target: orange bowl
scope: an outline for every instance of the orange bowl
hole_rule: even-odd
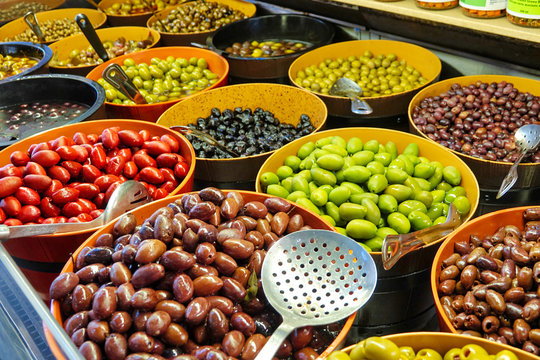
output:
[[[417,128],[413,120],[412,115],[415,107],[419,106],[423,99],[430,97],[437,96],[449,90],[452,84],[456,83],[465,86],[480,81],[487,83],[506,81],[513,84],[515,88],[522,92],[529,92],[536,96],[540,96],[540,81],[532,79],[505,75],[473,75],[447,79],[433,84],[423,89],[414,96],[408,107],[409,127],[412,132],[421,136],[430,141],[435,142]],[[481,187],[484,188],[499,189],[502,181],[508,172],[513,163],[486,160],[477,158],[454,150],[449,150],[464,160],[477,176]],[[518,166],[518,178],[514,188],[528,188],[540,186],[540,163],[521,163]]]
[[[60,20],[66,18],[74,20],[77,14],[82,13],[86,15],[92,25],[96,29],[104,25],[107,19],[106,15],[100,11],[86,8],[67,8],[63,9],[58,9],[36,13],[36,17],[39,23],[40,23],[50,20]],[[22,17],[20,17],[0,27],[0,41],[8,41],[7,38],[11,39],[29,29],[28,26]],[[45,44],[50,44],[54,41],[46,41]]]
[[[27,3],[38,3],[47,6],[47,9],[42,11],[47,11],[55,9],[59,7],[65,3],[65,0],[34,0]],[[5,11],[16,5],[20,6],[21,2],[20,0],[9,0],[0,2],[0,12]],[[1,25],[22,16],[31,10],[29,6],[17,16],[8,18],[0,18],[0,25]],[[41,11],[34,11],[36,14]]]
[[[176,104],[161,115],[157,123],[164,126],[195,124],[199,117],[208,117],[212,108],[216,107],[222,111],[226,109],[234,109],[238,107],[255,109],[259,107],[270,112],[283,123],[298,125],[302,113],[309,116],[317,132],[325,125],[327,114],[325,104],[317,97],[307,91],[286,85],[263,83],[250,83],[222,87],[198,94]],[[213,183],[251,182],[255,179],[258,169],[263,163],[274,151],[270,151],[261,154],[225,159],[215,159],[197,158],[197,165],[195,173],[195,178],[204,182]]]
[[[312,65],[317,65],[327,59],[346,58],[353,55],[358,57],[363,55],[365,51],[370,51],[376,56],[380,54],[386,55],[392,53],[396,55],[398,59],[405,59],[407,64],[413,66],[426,80],[425,84],[404,92],[382,96],[362,97],[373,109],[373,113],[369,115],[356,115],[351,112],[351,100],[346,97],[329,95],[313,92],[327,104],[329,115],[344,117],[368,118],[387,117],[405,113],[409,102],[418,91],[437,79],[441,71],[441,62],[435,54],[425,48],[405,42],[386,40],[355,40],[336,43],[320,47],[304,54],[296,59],[289,68],[288,74],[290,82],[295,86],[302,87],[296,81],[296,73]]]
[[[61,268],[70,256],[88,236],[99,228],[90,229],[59,234],[13,239],[7,240],[3,244],[12,257],[17,261],[33,286],[44,298],[48,298],[48,291],[50,284],[58,274]],[[157,124],[134,120],[116,119],[90,121],[54,128],[21,140],[0,151],[0,165],[11,164],[10,155],[15,151],[27,151],[30,145],[53,140],[62,135],[72,137],[76,132],[93,133],[101,133],[104,129],[114,126],[139,131],[143,129],[149,130],[151,134],[160,135],[168,134],[175,137],[180,143],[182,155],[190,165],[188,173],[182,182],[170,193],[172,195],[191,191],[193,186],[193,176],[195,168],[195,156],[193,148],[187,139],[176,132]]]
[[[215,33],[217,29],[214,30],[197,32],[186,33],[160,32],[162,39],[162,44],[165,46],[190,46],[192,42],[202,44],[206,44],[207,37]],[[256,6],[250,2],[239,0],[211,0],[210,2],[220,3],[218,4],[226,5],[232,9],[237,10],[245,14],[247,18],[253,17],[256,12]],[[165,20],[172,10],[179,8],[190,6],[190,2],[174,7],[169,7],[157,13],[148,19],[146,26],[151,28],[153,24],[159,20]]]
[[[149,11],[137,14],[125,15],[117,15],[107,12],[107,9],[111,8],[115,3],[122,3],[126,1],[120,0],[102,0],[98,5],[98,9],[107,15],[107,21],[109,25],[113,27],[124,26],[140,26],[145,27],[148,19],[152,16],[153,12]],[[167,6],[172,6],[183,1],[171,0],[166,0]]]
[[[70,53],[74,50],[85,50],[91,46],[84,34],[77,34],[55,42],[49,46],[53,52],[53,58],[49,64],[49,71],[57,73],[65,73],[85,76],[94,68],[99,65],[62,66],[53,64],[55,60],[62,60],[69,59]],[[108,41],[115,42],[118,38],[123,37],[128,41],[141,41],[146,39],[151,35],[153,40],[148,48],[152,48],[158,45],[160,40],[159,32],[144,27],[130,26],[107,28],[95,30],[98,36],[102,42]]]
[[[442,262],[447,258],[454,253],[454,243],[462,241],[468,241],[470,236],[474,234],[482,238],[489,235],[493,235],[499,227],[507,225],[514,225],[523,230],[524,226],[523,219],[523,211],[534,206],[522,206],[498,211],[486,214],[476,218],[466,224],[450,235],[440,247],[434,259],[431,272],[431,282],[432,294],[434,298],[438,317],[441,330],[456,333],[458,332],[452,324],[450,320],[445,314],[438,292],[439,278],[442,268]]]
[[[229,71],[229,66],[225,58],[209,50],[190,47],[163,47],[161,48],[148,49],[142,51],[121,56],[110,60],[94,68],[86,77],[96,81],[102,78],[102,73],[109,64],[114,63],[122,65],[125,59],[130,58],[134,60],[136,64],[144,62],[149,64],[151,59],[155,57],[162,59],[172,56],[177,58],[181,57],[189,59],[191,57],[203,58],[207,60],[208,69],[218,75],[218,82],[201,91],[206,91],[215,88],[226,85]],[[155,122],[162,113],[176,103],[186,98],[184,98],[158,103],[138,105],[124,105],[105,102],[109,117],[129,118]]]
[[[152,215],[156,210],[176,200],[181,198],[181,195],[162,199],[140,207],[132,211],[136,218],[137,223],[141,224],[146,219]],[[294,206],[289,213],[289,215],[300,214],[304,219],[305,224],[309,225],[314,229],[335,230],[332,226],[316,215],[308,210],[298,206]],[[344,344],[347,335],[352,325],[355,315],[354,313],[346,321],[341,331],[328,348],[318,357],[322,359],[335,349],[339,348]],[[91,246],[95,245],[97,238],[101,235],[112,231],[115,221],[112,221],[88,238],[73,254],[73,258],[76,259],[83,248],[87,246]],[[272,196],[248,191],[237,191],[243,195],[245,201],[258,201],[262,202]],[[49,331],[45,328],[45,333],[50,347],[57,359],[65,359],[58,347]],[[59,323],[63,325],[63,319],[60,308],[60,302],[57,300],[53,300],[50,307],[52,314]],[[62,270],[62,273],[74,271],[73,261],[68,261]],[[229,191],[224,190],[225,194]]]
[[[464,335],[456,334],[433,332],[410,332],[408,333],[402,333],[383,336],[385,338],[392,341],[399,347],[408,346],[412,347],[415,353],[423,349],[429,348],[435,350],[444,357],[445,353],[453,348],[461,348],[468,344],[475,344],[481,346],[490,354],[496,354],[504,349],[512,352],[521,360],[537,360],[538,357],[528,352],[503,344],[491,341],[481,338]],[[357,344],[346,347],[343,351],[349,353]]]

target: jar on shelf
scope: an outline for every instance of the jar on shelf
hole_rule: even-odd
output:
[[[420,7],[421,8],[433,10],[437,10],[450,9],[455,7],[458,6],[459,1],[457,0],[416,0],[416,5]]]
[[[495,18],[504,16],[507,4],[507,0],[459,0],[459,4],[465,14],[472,17],[479,18]]]
[[[529,27],[540,27],[540,1],[522,0],[508,0],[507,5],[506,11],[508,20],[513,23],[519,25]]]

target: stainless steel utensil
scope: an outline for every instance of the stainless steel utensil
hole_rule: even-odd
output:
[[[80,223],[70,223],[48,224],[13,226],[0,225],[0,241],[4,241],[8,239],[66,232],[83,230],[101,226],[107,223],[128,211],[145,204],[152,200],[147,190],[139,181],[129,180],[119,185],[111,196],[103,213],[98,217],[92,221]]]
[[[322,325],[338,321],[354,313],[368,301],[374,290],[377,280],[377,272],[374,261],[369,254],[359,243],[344,235],[326,230],[306,230],[292,233],[285,236],[271,246],[264,260],[261,273],[262,284],[265,295],[269,302],[283,317],[283,321],[268,340],[257,356],[256,360],[272,359],[275,353],[290,332],[298,327]]]
[[[382,252],[383,267],[386,271],[392,268],[402,256],[423,246],[431,243],[449,234],[462,223],[462,219],[454,205],[450,204],[446,221],[444,223],[432,226],[412,233],[396,235],[387,235],[383,241]]]
[[[7,273],[2,273],[3,277],[11,277],[20,289],[22,294],[27,298],[28,302],[33,308],[44,324],[53,336],[55,341],[63,352],[67,359],[74,360],[84,360],[83,356],[78,350],[73,342],[64,330],[61,324],[57,322],[47,308],[44,302],[36,292],[7,251],[0,242],[0,261],[5,267]],[[7,338],[2,341],[9,341]]]
[[[106,67],[101,76],[108,82],[117,90],[123,93],[124,95],[137,104],[147,104],[147,102],[143,96],[136,87],[131,81],[120,65],[113,63]]]
[[[193,129],[187,126],[179,125],[174,126],[170,126],[170,130],[171,129],[178,131],[184,135],[192,135],[211,145],[216,147],[234,157],[241,157],[241,155],[232,150],[231,150],[224,146],[219,143],[218,141],[208,134],[204,132],[197,129]]]
[[[23,17],[24,20],[36,36],[38,39],[40,43],[46,42],[46,40],[40,27],[36,16],[34,12],[30,11]]]
[[[75,20],[77,24],[88,41],[97,54],[103,62],[109,61],[109,56],[101,41],[89,19],[85,14],[81,13],[76,15]]]
[[[527,153],[534,151],[540,144],[540,125],[536,124],[530,124],[520,127],[514,134],[515,143],[520,147],[520,154],[514,163],[510,168],[507,175],[505,177],[502,182],[498,193],[495,199],[498,199],[508,192],[516,182],[518,178],[517,167]]]
[[[349,97],[351,100],[351,111],[356,114],[361,115],[367,115],[372,114],[373,110],[369,104],[364,100],[358,98],[362,96],[363,92],[362,88],[354,81],[348,78],[342,77],[337,80],[331,87],[329,92],[331,95]]]

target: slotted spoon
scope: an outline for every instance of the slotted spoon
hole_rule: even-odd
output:
[[[521,127],[515,132],[514,136],[516,145],[518,145],[520,149],[520,154],[514,163],[510,168],[508,173],[503,180],[496,198],[498,199],[508,192],[516,182],[518,178],[517,167],[527,153],[534,151],[540,144],[540,125],[536,124],[529,124]]]
[[[101,215],[92,221],[80,223],[66,223],[48,224],[30,225],[14,226],[0,225],[0,241],[4,241],[8,239],[49,234],[64,232],[85,230],[100,226],[105,224],[126,212],[147,203],[152,200],[147,190],[142,183],[132,180],[128,180],[117,187],[111,196],[106,207]]]
[[[363,95],[363,91],[361,87],[354,81],[348,78],[344,77],[338,79],[331,87],[329,93],[335,96],[344,96],[350,98],[351,102],[351,112],[360,115],[368,115],[374,111],[366,101],[359,98]]]
[[[324,230],[304,230],[287,235],[274,244],[267,253],[262,267],[261,276],[262,284],[266,297],[275,310],[282,315],[283,321],[268,340],[257,356],[256,360],[271,359],[289,334],[297,327],[322,325],[332,323],[347,317],[355,312],[367,302],[373,293],[377,279],[377,272],[374,261],[369,254],[360,244],[348,237],[335,232]]]

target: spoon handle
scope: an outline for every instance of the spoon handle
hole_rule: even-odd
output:
[[[271,360],[283,342],[287,337],[295,328],[289,324],[284,320],[274,332],[268,339],[266,343],[260,351],[255,359],[256,360]]]
[[[45,38],[41,29],[38,22],[36,15],[31,11],[24,15],[24,19],[27,24],[34,33],[40,42],[46,42]]]
[[[354,114],[363,115],[368,115],[372,113],[373,111],[372,107],[364,100],[357,98],[351,98],[351,110]]]
[[[96,52],[102,61],[103,60],[105,62],[109,60],[109,56],[90,21],[84,13],[80,13],[76,15],[75,20],[77,24],[89,42],[92,47]]]
[[[521,152],[516,160],[509,170],[502,182],[499,190],[497,194],[496,199],[498,199],[508,192],[513,186],[516,182],[518,178],[517,168],[519,164],[527,152]]]

